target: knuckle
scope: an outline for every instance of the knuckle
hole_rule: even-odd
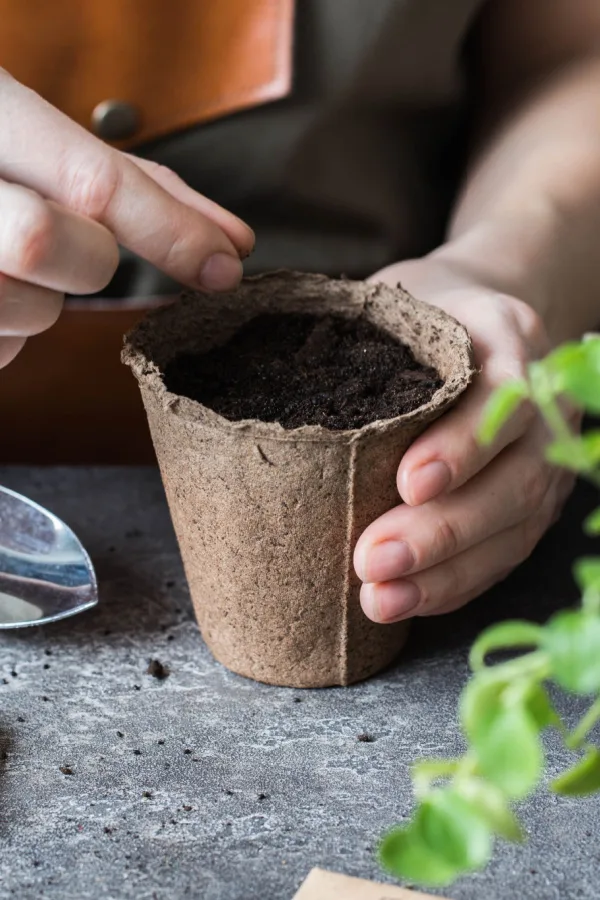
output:
[[[488,365],[486,376],[489,386],[493,389],[498,388],[507,381],[522,378],[526,372],[529,360],[529,356],[524,347],[515,347],[509,356],[504,356],[495,360]]]
[[[162,266],[168,270],[177,270],[181,269],[183,263],[190,259],[197,259],[202,251],[202,247],[194,246],[193,235],[191,240],[189,232],[183,231],[179,232],[174,228],[172,228],[169,242],[165,242],[165,250],[163,251]]]
[[[418,608],[418,615],[429,615],[445,605],[452,602],[465,593],[467,583],[463,566],[459,559],[455,558],[446,562],[431,576],[418,577],[414,579],[418,585],[420,593],[420,600]]]
[[[463,566],[456,560],[450,560],[444,567],[444,573],[443,586],[440,590],[440,597],[436,598],[438,603],[451,601],[455,599],[465,592],[467,583],[466,574],[463,570]],[[433,604],[433,598],[429,601]]]
[[[432,593],[431,586],[423,580],[414,579],[414,583],[416,583],[418,587],[420,596],[417,608],[417,615],[427,615],[434,605],[440,605],[435,602]]]
[[[541,460],[536,460],[533,464],[529,466],[522,476],[520,491],[523,498],[524,509],[529,513],[534,515],[539,510],[548,491],[552,477],[552,471],[550,466]]]
[[[26,276],[36,272],[50,256],[54,242],[54,218],[51,210],[42,199],[31,194],[22,205],[16,217],[12,231],[12,242],[15,268],[19,276]]]
[[[470,474],[475,469],[479,468],[482,460],[486,458],[486,451],[481,445],[477,437],[475,428],[469,428],[461,436],[460,453],[460,457],[449,463],[453,478],[451,485],[458,482],[462,483],[465,479],[465,474]],[[463,474],[461,478],[461,470],[463,470]]]
[[[431,542],[429,546],[428,554],[434,562],[439,561],[455,555],[460,548],[460,537],[456,526],[446,518],[442,517],[436,523],[434,529]]]
[[[547,353],[550,348],[550,343],[545,326],[541,317],[533,308],[523,301],[516,301],[515,312],[520,330],[534,356]]]
[[[89,218],[100,221],[104,218],[119,188],[121,180],[121,170],[116,157],[110,154],[90,166],[85,165],[75,168],[70,177],[67,189],[67,201],[70,208],[79,213]]]

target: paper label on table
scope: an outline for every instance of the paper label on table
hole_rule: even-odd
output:
[[[311,871],[299,890],[294,896],[293,900],[443,900],[443,898],[436,897],[395,886],[383,884],[356,878],[316,868]]]

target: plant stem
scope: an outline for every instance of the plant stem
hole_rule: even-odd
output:
[[[566,745],[571,749],[578,749],[581,745],[590,731],[600,719],[600,698],[599,696],[582,718],[578,725],[568,736],[565,741]]]
[[[543,681],[551,675],[551,664],[546,651],[538,650],[497,665],[494,668],[496,672],[500,672],[505,676],[516,679],[525,678],[537,681]]]
[[[460,761],[454,779],[455,782],[459,782],[463,779],[468,779],[478,773],[478,762],[476,756],[471,752],[467,752]]]
[[[541,411],[547,423],[554,434],[555,438],[565,445],[570,447],[577,456],[579,448],[577,439],[564,418],[558,404],[553,396],[547,396],[540,400],[540,405]]]
[[[596,588],[585,590],[582,599],[582,606],[586,612],[596,616],[600,614],[600,593]]]
[[[551,381],[542,368],[531,366],[530,371],[530,389],[532,398],[553,434],[556,440],[571,452],[574,465],[578,473],[588,478],[595,486],[600,488],[600,471],[588,462],[581,450],[581,442],[579,437],[572,431],[564,417],[556,399]]]

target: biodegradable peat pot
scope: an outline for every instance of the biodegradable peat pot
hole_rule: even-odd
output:
[[[464,391],[473,375],[470,340],[462,325],[438,309],[413,299],[404,290],[311,275],[279,272],[246,280],[238,290],[227,295],[188,295],[175,305],[151,314],[128,335],[122,357],[138,378],[201,633],[216,658],[234,672],[271,684],[299,687],[345,685],[366,678],[389,664],[402,648],[408,625],[377,625],[365,618],[359,603],[359,583],[352,566],[354,543],[367,525],[399,502],[395,472],[409,444]],[[436,367],[445,382],[429,403],[410,413],[352,431],[332,431],[315,425],[286,430],[281,425],[256,421],[231,422],[197,402],[168,392],[162,379],[166,364],[183,352],[206,351],[228,341],[241,326],[259,314],[278,312],[332,313],[349,317],[363,316],[407,344],[420,362]]]

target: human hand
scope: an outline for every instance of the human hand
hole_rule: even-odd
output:
[[[506,379],[523,376],[528,362],[544,355],[550,348],[542,321],[532,308],[515,298],[483,286],[433,256],[388,267],[371,278],[394,286],[399,283],[418,298],[444,309],[465,325],[473,341],[476,366],[482,370],[457,406],[432,425],[408,450],[399,467],[397,485],[404,503],[385,514],[367,528],[356,545],[353,565],[362,582],[361,603],[367,617],[382,624],[411,617],[444,613],[459,608],[503,578],[529,554],[558,515],[573,485],[573,475],[550,466],[543,456],[548,433],[531,406],[523,404],[490,447],[479,446],[475,437],[483,408],[491,392]]]
[[[170,170],[111,149],[0,69],[0,332],[0,367],[9,363],[19,351],[27,338],[51,326],[59,315],[65,293],[84,294],[101,290],[110,280],[118,264],[118,242],[138,254],[179,281],[195,289],[226,290],[235,287],[242,275],[241,259],[250,253],[255,239],[252,232],[242,221],[191,189]]]

